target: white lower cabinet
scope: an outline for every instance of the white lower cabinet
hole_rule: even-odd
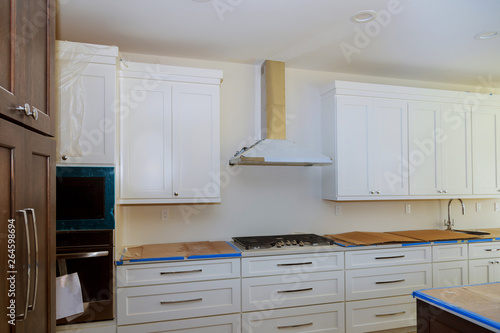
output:
[[[176,320],[172,321],[137,325],[122,326],[118,327],[117,333],[172,333],[176,332],[187,333],[241,333],[241,319],[239,314],[234,314],[232,315],[228,315],[182,320]]]
[[[416,323],[416,303],[412,296],[406,296],[390,297],[359,301],[346,302],[346,333],[358,333],[409,327],[413,330]]]
[[[453,261],[449,262],[441,262],[433,264],[433,287],[436,288],[449,287],[463,285],[468,284],[469,280],[468,271],[468,265],[467,261]]]
[[[468,243],[468,253],[470,259],[468,263],[469,273],[469,283],[474,284],[496,282],[500,282],[500,242],[486,242],[482,243]]]
[[[304,333],[311,332],[326,332],[331,333],[344,332],[345,323],[344,318],[344,303],[339,303],[299,307],[293,308],[244,313],[242,316],[242,323],[243,333],[249,333],[300,332]]]
[[[352,270],[346,270],[346,301],[390,296],[409,295],[416,290],[432,287],[432,264],[421,264],[419,265],[407,265],[392,267],[375,268]]]

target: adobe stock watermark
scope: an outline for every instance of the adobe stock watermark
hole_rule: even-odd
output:
[[[224,21],[227,15],[231,13],[239,6],[245,1],[243,0],[212,0],[211,3],[220,20],[220,21]]]
[[[393,16],[400,14],[404,9],[399,0],[389,0],[385,9],[379,10],[375,19],[365,23],[362,27],[356,26],[354,29],[354,36],[351,43],[344,42],[340,43],[339,47],[347,62],[351,64],[352,58],[355,54],[360,54],[362,50],[368,47],[373,39],[380,35],[384,28],[388,27],[392,21]]]

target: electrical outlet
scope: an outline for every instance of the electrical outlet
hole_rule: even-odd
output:
[[[162,209],[161,212],[161,219],[162,221],[166,221],[169,220],[169,213],[168,209]]]
[[[499,202],[495,202],[494,205],[494,209],[496,212],[500,211],[500,206]]]
[[[335,208],[335,215],[342,215],[342,206],[340,205],[336,205]]]
[[[476,203],[476,212],[480,212],[482,207],[481,204],[482,203]]]
[[[411,212],[411,206],[410,204],[406,204],[405,207],[405,212],[406,214],[410,214]]]

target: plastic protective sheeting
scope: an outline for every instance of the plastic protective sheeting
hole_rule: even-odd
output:
[[[69,138],[66,141],[58,140],[59,150],[73,157],[82,157],[83,153],[80,141],[83,125],[83,117],[85,112],[84,97],[84,92],[82,82],[82,75],[93,58],[98,54],[111,50],[115,46],[96,46],[78,43],[57,42],[56,47],[56,98],[58,111],[67,113],[66,117],[59,117],[59,129],[62,138]]]

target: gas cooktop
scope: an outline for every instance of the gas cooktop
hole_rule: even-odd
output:
[[[333,240],[314,234],[290,234],[288,235],[258,236],[242,237],[233,237],[234,242],[242,248],[246,250],[270,249],[291,248],[297,248],[317,246],[331,245],[335,244]]]

